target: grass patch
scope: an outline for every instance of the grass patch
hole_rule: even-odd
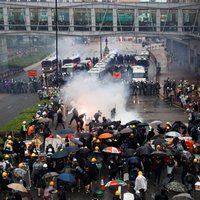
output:
[[[11,132],[11,131],[16,134],[20,132],[20,129],[23,121],[26,121],[27,123],[27,124],[32,121],[31,120],[34,114],[37,112],[38,108],[38,104],[43,105],[45,103],[49,104],[49,100],[47,99],[40,101],[36,104],[35,104],[32,106],[21,111],[20,115],[8,122],[4,127],[0,128],[0,131],[1,135],[6,133],[7,132]]]
[[[41,48],[37,48],[39,49],[35,52],[33,52],[29,55],[26,55],[19,57],[20,56],[16,56],[12,57],[9,61],[8,59],[8,66],[18,66],[22,68],[24,68],[28,66],[38,62],[38,61],[43,59],[48,56],[52,52],[51,48],[47,49]]]

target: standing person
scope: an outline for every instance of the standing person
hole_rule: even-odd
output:
[[[163,187],[159,193],[155,195],[155,199],[153,200],[168,200],[169,199],[166,193],[166,191]]]
[[[65,128],[63,117],[62,109],[60,109],[62,108],[58,109],[57,114],[57,121],[55,129],[56,131],[58,126],[60,123],[63,127],[64,130]]]
[[[145,177],[143,175],[142,171],[139,171],[138,174],[138,176],[136,177],[134,190],[137,191],[141,192],[140,193],[141,199],[144,200],[146,199],[145,194],[145,193],[147,190],[147,181]]]
[[[81,131],[79,130],[83,131],[84,130],[83,126],[84,124],[84,120],[83,120],[86,115],[84,112],[83,114],[82,114],[78,117],[77,124],[77,132]]]
[[[121,200],[120,195],[120,191],[118,189],[115,193],[115,195],[112,200]]]
[[[71,124],[73,121],[74,119],[77,125],[77,123],[79,114],[76,108],[74,108],[72,112],[73,114],[71,119],[70,120],[69,126],[70,124],[71,126]]]
[[[90,191],[90,182],[91,184],[90,175],[89,166],[87,165],[85,165],[83,172],[82,178],[85,188],[85,192],[87,195]]]
[[[101,117],[102,113],[99,109],[98,112],[94,114],[94,118],[96,123],[99,123],[99,117]]]
[[[18,144],[19,144],[18,148],[19,146],[19,158],[20,162],[23,162],[25,158],[26,145],[22,138],[21,138]]]
[[[20,131],[21,137],[22,138],[25,140],[27,139],[27,130],[26,121],[23,121],[22,124]]]

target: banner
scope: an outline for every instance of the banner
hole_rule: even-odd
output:
[[[38,75],[38,74],[37,70],[28,70],[27,73],[28,77],[37,77]]]

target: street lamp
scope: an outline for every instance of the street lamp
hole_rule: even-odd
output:
[[[55,0],[55,21],[56,35],[56,61],[57,59],[56,66],[56,83],[58,88],[59,83],[58,82],[58,70],[59,72],[58,65],[59,67],[58,58],[58,7],[57,0]]]

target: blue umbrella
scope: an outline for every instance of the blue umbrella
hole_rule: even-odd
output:
[[[67,173],[63,173],[61,174],[57,177],[58,179],[63,181],[66,182],[71,183],[75,182],[75,176],[71,174]]]
[[[63,129],[59,131],[58,130],[58,134],[73,134],[74,132],[74,131],[68,128],[64,129]]]
[[[74,152],[74,153],[78,151],[79,149],[79,147],[75,146],[69,146],[64,149],[67,153]]]
[[[141,160],[139,160],[141,159],[135,156],[132,157],[130,157],[127,159],[127,163],[130,165],[138,164]]]

